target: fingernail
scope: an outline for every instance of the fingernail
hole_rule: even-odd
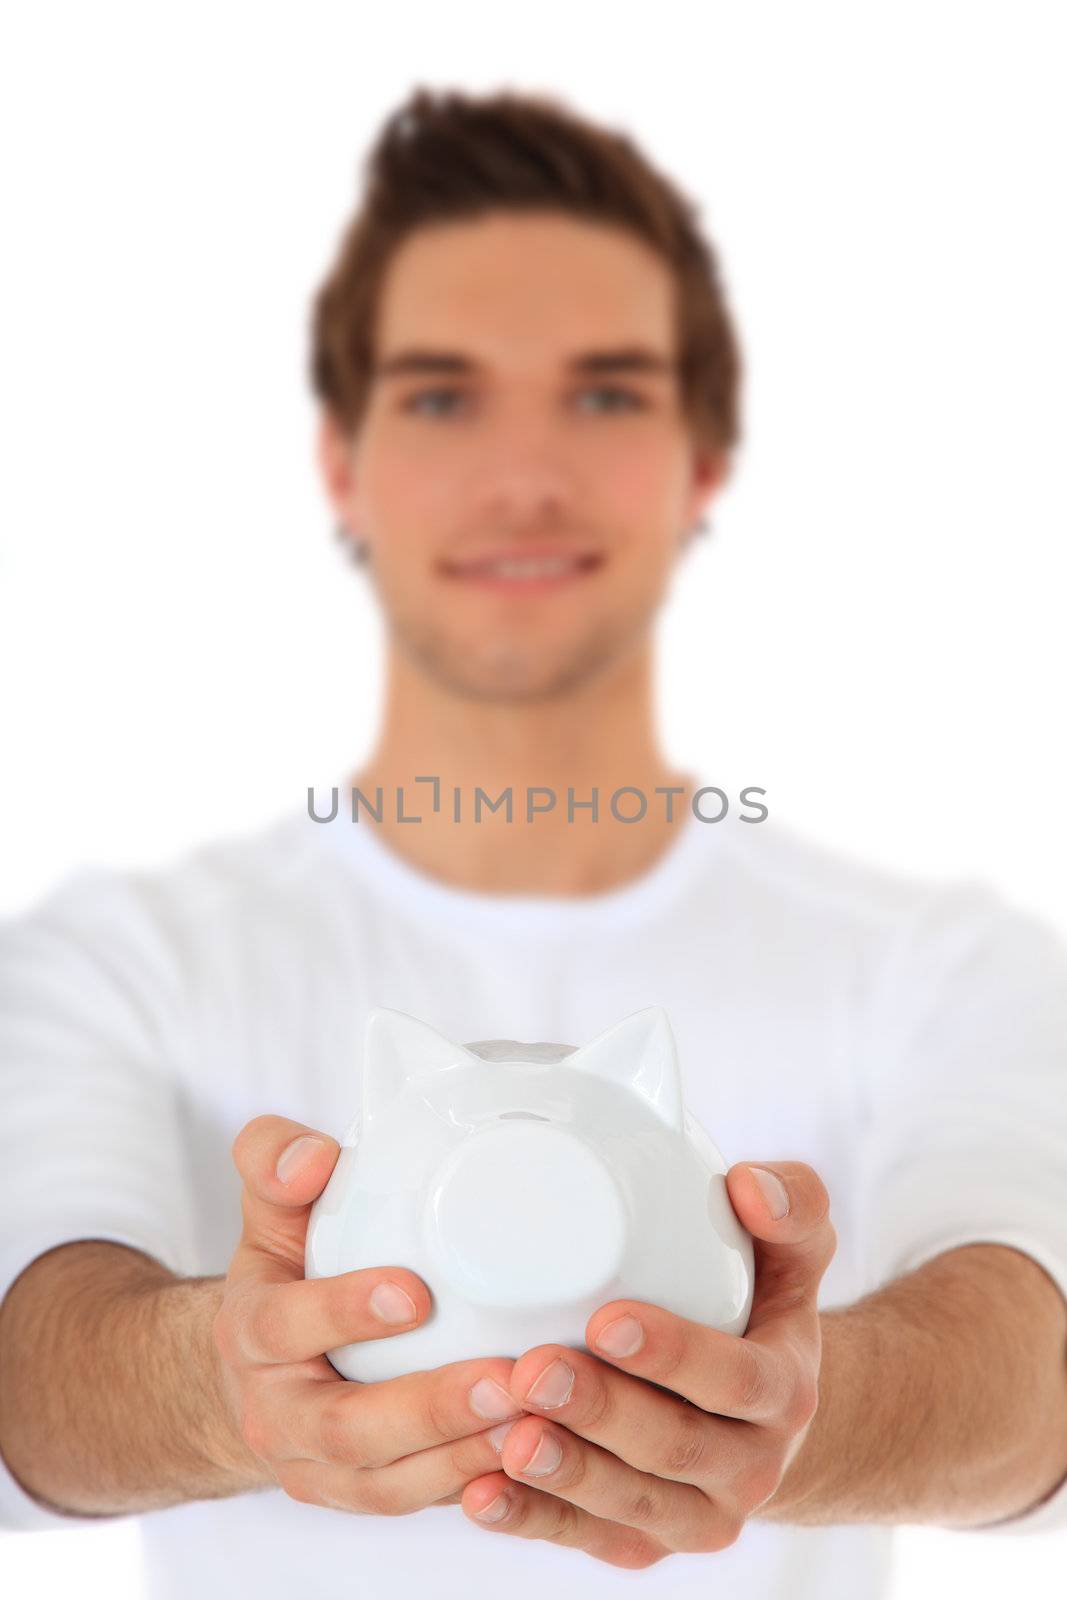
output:
[[[789,1201],[787,1192],[781,1181],[774,1173],[760,1167],[752,1166],[749,1169],[754,1175],[773,1219],[778,1220],[785,1216],[789,1209]]]
[[[542,1408],[549,1409],[560,1406],[570,1398],[574,1383],[574,1372],[564,1361],[557,1359],[550,1364],[527,1392],[526,1399]]]
[[[506,1493],[501,1493],[482,1510],[476,1513],[477,1519],[488,1522],[498,1522],[506,1516],[510,1506],[509,1498]]]
[[[641,1348],[644,1340],[643,1328],[636,1318],[628,1314],[607,1324],[595,1338],[595,1344],[606,1353],[619,1358],[631,1355]]]
[[[315,1136],[305,1135],[297,1138],[287,1146],[277,1162],[276,1173],[278,1180],[284,1183],[291,1181],[307,1163],[315,1152],[324,1145],[325,1141]]]
[[[397,1285],[388,1281],[383,1281],[376,1286],[369,1298],[369,1305],[374,1314],[385,1323],[395,1326],[408,1323],[415,1319],[417,1314],[415,1305],[410,1296]]]
[[[489,1431],[488,1436],[494,1448],[498,1453],[502,1451],[503,1444],[508,1434],[515,1425],[515,1420],[499,1424]]]
[[[544,1433],[533,1453],[521,1471],[527,1476],[544,1476],[555,1470],[559,1465],[562,1458],[561,1446],[554,1435]]]
[[[469,1390],[469,1402],[476,1415],[487,1420],[495,1420],[516,1416],[521,1410],[509,1393],[498,1383],[490,1377],[482,1377]]]

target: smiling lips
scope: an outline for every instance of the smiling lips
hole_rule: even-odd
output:
[[[554,589],[583,578],[603,564],[604,557],[598,552],[561,552],[557,550],[536,551],[527,550],[496,553],[462,560],[443,560],[439,565],[440,574],[454,581],[464,581],[503,592],[527,594],[548,589]]]

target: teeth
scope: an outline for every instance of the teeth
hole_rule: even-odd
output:
[[[553,556],[502,557],[496,558],[487,557],[462,563],[451,563],[448,568],[455,576],[486,577],[519,581],[537,579],[553,579],[583,571],[596,562],[596,557],[588,553],[573,555],[561,554]]]
[[[575,569],[577,563],[572,558],[544,558],[503,559],[480,565],[476,570],[495,576],[507,578],[523,579],[558,576]]]

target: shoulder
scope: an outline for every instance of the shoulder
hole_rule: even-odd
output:
[[[86,965],[143,972],[179,962],[183,949],[232,921],[258,922],[275,905],[295,905],[315,878],[318,853],[305,821],[293,812],[253,831],[214,838],[153,865],[133,868],[105,865],[84,866],[68,873],[23,910],[0,921],[0,968],[34,958],[59,960],[77,949]]]
[[[1016,902],[977,875],[936,877],[892,871],[816,841],[790,826],[775,823],[752,828],[748,837],[733,837],[724,857],[732,904],[748,907],[782,944],[823,939],[831,946],[875,955],[887,987],[903,982],[934,987],[951,974],[1012,969],[1020,979],[1028,965],[1036,974],[1060,973],[1065,958],[1063,936],[1053,923]]]
[[[774,911],[775,916],[805,922],[833,923],[844,928],[889,934],[915,916],[921,907],[941,892],[942,885],[918,875],[892,872],[852,854],[829,847],[788,824],[773,820],[732,833],[722,861],[736,895]]]

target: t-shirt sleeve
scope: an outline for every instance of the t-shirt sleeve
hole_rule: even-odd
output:
[[[961,883],[935,892],[896,944],[881,974],[870,1021],[869,1128],[861,1153],[861,1222],[872,1289],[955,1247],[976,1242],[1002,1242],[1034,1258],[1067,1298],[1067,950],[1060,936],[1042,920],[1012,908],[981,886]],[[997,1534],[1067,1528],[1067,1480],[1040,1503],[1015,1518],[985,1526]]]
[[[69,878],[29,913],[0,924],[0,1290],[0,1301],[29,1262],[56,1245],[84,1239],[110,1240],[145,1252],[179,1275],[196,1273],[190,1200],[172,1052],[180,1026],[180,977],[175,959],[137,879],[95,868]],[[0,1529],[85,1527],[84,1518],[51,1509],[23,1490],[0,1454]]]

